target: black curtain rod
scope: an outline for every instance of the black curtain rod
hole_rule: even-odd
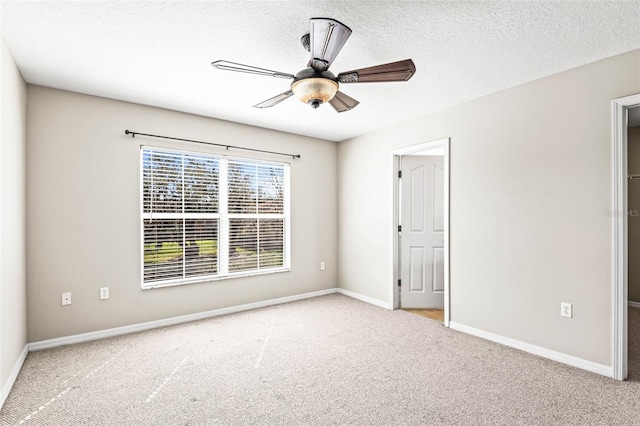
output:
[[[236,146],[203,141],[193,140],[188,139],[165,136],[149,134],[125,130],[125,135],[132,135],[133,139],[137,135],[180,141],[187,142],[203,144],[224,147],[228,150],[230,148],[249,151],[265,153],[286,156],[294,158],[298,158],[302,157],[298,154],[290,154],[278,152],[256,149]]]

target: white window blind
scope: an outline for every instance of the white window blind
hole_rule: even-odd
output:
[[[269,163],[212,156],[201,154],[163,150],[143,147],[141,153],[142,242],[143,250],[142,285],[147,288],[283,270],[288,269],[289,178],[288,165],[284,163]]]

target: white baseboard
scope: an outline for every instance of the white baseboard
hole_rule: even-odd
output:
[[[290,296],[252,303],[191,314],[125,326],[51,339],[30,343],[27,345],[29,351],[34,351],[66,345],[94,340],[148,330],[161,327],[180,324],[192,321],[196,321],[213,317],[276,305],[330,294],[338,292],[337,288],[330,289]]]
[[[27,347],[29,352],[72,344],[90,341],[163,327],[234,313],[271,306],[335,293],[339,293],[386,309],[391,309],[391,305],[371,297],[339,288],[330,289],[279,298],[230,307],[147,322],[118,327],[102,330],[29,343]]]
[[[523,342],[491,333],[471,327],[450,321],[449,326],[453,329],[461,332],[479,337],[536,355],[555,361],[608,377],[613,377],[613,371],[612,367],[579,358]]]
[[[367,296],[354,292],[340,288],[338,288],[337,291],[339,293],[367,303],[387,309],[391,310],[392,308],[391,304],[386,302],[381,301],[377,299]]]
[[[632,301],[629,300],[628,302],[628,306],[636,308],[640,308],[640,302]]]
[[[13,386],[28,354],[29,349],[26,344],[14,366],[6,382],[3,384],[1,393],[0,394],[0,409],[1,409]]]

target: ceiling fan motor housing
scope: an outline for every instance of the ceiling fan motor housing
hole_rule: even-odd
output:
[[[315,109],[323,103],[329,102],[335,95],[338,90],[339,86],[338,80],[334,74],[329,71],[319,71],[310,67],[301,71],[295,75],[294,80],[291,85],[291,90],[301,101],[310,105]]]

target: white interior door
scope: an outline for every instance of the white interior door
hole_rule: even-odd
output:
[[[404,155],[400,161],[401,174],[399,247],[400,255],[400,305],[404,308],[435,308],[444,309],[444,262],[445,258],[444,237],[445,215],[445,180],[444,157],[440,155],[428,155],[420,156]]]

